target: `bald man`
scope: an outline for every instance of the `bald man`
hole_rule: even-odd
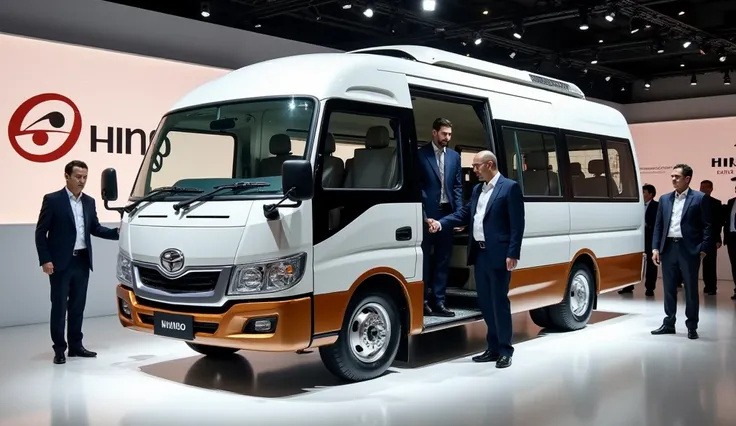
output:
[[[476,362],[496,362],[496,368],[505,368],[511,365],[514,349],[512,345],[512,319],[508,295],[511,273],[516,268],[520,255],[525,222],[525,214],[522,191],[518,183],[502,176],[498,170],[496,157],[491,151],[481,151],[475,155],[473,162],[474,171],[484,183],[478,184],[473,190],[471,201],[454,214],[446,216],[438,221],[430,220],[430,232],[437,232],[443,228],[469,226],[469,233],[467,263],[474,266],[478,302],[488,329],[487,334],[487,349],[484,353],[472,358]]]

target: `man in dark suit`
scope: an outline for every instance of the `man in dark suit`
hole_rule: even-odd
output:
[[[452,124],[448,119],[438,118],[433,122],[432,135],[432,142],[419,149],[419,167],[425,223],[430,219],[438,220],[447,215],[457,211],[462,207],[462,171],[460,155],[455,151],[447,148],[452,136]],[[445,298],[451,253],[453,230],[449,229],[433,234],[428,232],[428,226],[425,226],[422,247],[424,256],[423,273],[425,284],[425,296],[424,311],[425,315],[434,315],[452,317],[456,314],[445,307]]]
[[[708,253],[702,261],[704,288],[704,294],[713,295],[717,295],[717,251],[722,245],[721,231],[723,222],[721,218],[722,208],[722,201],[713,197],[712,198],[713,184],[710,180],[703,180],[700,185],[700,191],[706,195],[706,200],[711,203],[711,233],[713,241],[715,245],[715,249]]]
[[[645,204],[645,252],[647,256],[645,282],[645,296],[649,297],[653,297],[656,286],[656,282],[658,277],[658,266],[652,262],[652,240],[658,207],[658,202],[654,200],[656,193],[656,188],[650,184],[646,184],[642,186],[642,191]],[[634,289],[633,285],[620,290],[618,294],[632,293]]]
[[[675,191],[665,194],[660,197],[653,238],[652,258],[655,264],[662,265],[663,279],[665,317],[662,326],[651,333],[655,335],[666,334],[675,334],[677,302],[677,283],[684,282],[688,339],[698,339],[699,303],[698,272],[702,258],[714,250],[711,233],[711,204],[703,193],[690,188],[693,171],[691,167],[685,164],[678,164],[673,169],[671,176]]]
[[[65,354],[67,343],[64,338],[65,324],[68,315],[68,341],[69,357],[95,357],[97,353],[87,350],[82,343],[82,325],[90,270],[93,266],[91,235],[108,240],[119,240],[119,230],[105,227],[99,224],[94,198],[82,193],[87,180],[88,168],[84,162],[74,160],[65,166],[66,187],[60,190],[44,196],[35,232],[35,241],[40,265],[44,273],[49,274],[51,301],[50,330],[55,354],[54,363],[61,364],[66,362]]]
[[[732,275],[734,282],[734,293],[731,298],[732,300],[736,300],[736,206],[736,197],[734,197],[729,199],[722,209],[723,229],[723,244],[727,247],[727,251],[731,267]],[[736,177],[731,179],[736,182]]]
[[[522,191],[518,183],[501,175],[498,170],[496,157],[491,151],[480,151],[473,159],[473,169],[485,183],[478,184],[473,190],[470,203],[461,208],[458,212],[443,218],[439,221],[430,221],[430,230],[434,232],[454,226],[468,226],[468,265],[474,265],[478,301],[487,327],[487,350],[482,354],[473,358],[474,362],[485,362],[496,361],[496,368],[504,368],[510,366],[514,349],[512,345],[512,318],[508,294],[512,270],[516,268],[520,255],[525,223],[525,214]]]

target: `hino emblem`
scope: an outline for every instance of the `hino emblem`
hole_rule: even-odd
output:
[[[168,249],[161,253],[160,260],[161,265],[166,272],[171,273],[175,273],[181,271],[184,265],[184,255],[180,250],[176,249]]]

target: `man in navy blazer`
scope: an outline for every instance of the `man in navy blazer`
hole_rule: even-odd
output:
[[[55,354],[54,364],[66,363],[65,352],[68,347],[70,357],[95,357],[97,353],[87,350],[82,343],[82,325],[88,284],[89,274],[93,267],[91,235],[108,240],[119,240],[119,230],[105,227],[99,224],[94,198],[82,193],[87,180],[88,168],[84,162],[74,160],[65,166],[66,187],[60,190],[44,196],[35,232],[35,242],[40,265],[44,273],[49,274],[51,301],[50,330]],[[68,314],[68,346],[64,336],[66,315]]]
[[[498,170],[496,157],[491,151],[480,151],[473,159],[473,169],[485,183],[479,184],[473,189],[471,201],[457,212],[436,221],[430,221],[430,231],[435,232],[444,228],[469,225],[467,265],[474,265],[478,302],[488,329],[487,334],[487,350],[482,354],[473,358],[474,362],[487,362],[496,361],[496,368],[504,368],[510,366],[513,353],[512,339],[513,335],[510,302],[508,295],[512,270],[516,268],[520,256],[525,223],[525,211],[521,187],[516,181],[503,177]]]
[[[662,326],[651,333],[655,335],[675,334],[677,302],[677,287],[680,282],[684,282],[686,307],[686,324],[689,339],[698,339],[699,305],[698,272],[702,258],[713,251],[711,216],[711,204],[703,192],[689,188],[693,173],[692,168],[685,164],[678,164],[673,169],[671,176],[675,191],[660,196],[652,243],[652,259],[655,264],[662,265],[665,316]]]
[[[438,220],[447,215],[458,211],[462,206],[462,171],[460,154],[447,148],[452,136],[452,124],[448,119],[438,118],[433,122],[432,135],[432,142],[419,149],[419,165],[425,223],[430,219]],[[422,248],[424,256],[423,271],[425,286],[425,295],[424,314],[451,317],[456,315],[444,305],[452,246],[453,229],[447,229],[435,234],[429,233],[427,225],[424,229]]]

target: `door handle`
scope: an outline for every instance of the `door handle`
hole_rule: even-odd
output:
[[[396,230],[396,240],[399,241],[407,241],[411,240],[412,236],[412,228],[410,227],[401,227]]]

